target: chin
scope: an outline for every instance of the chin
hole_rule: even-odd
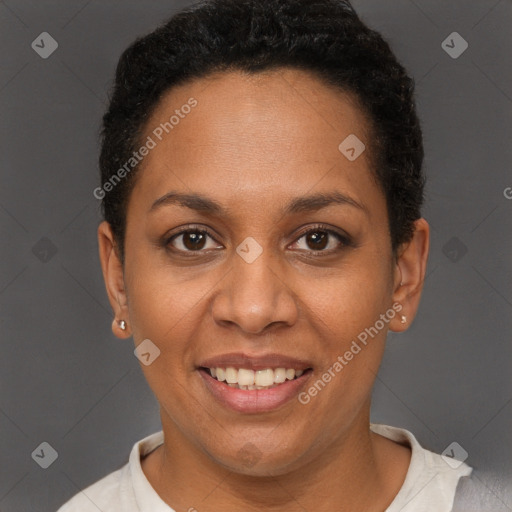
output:
[[[248,441],[237,451],[231,452],[233,446],[230,446],[230,454],[225,452],[214,454],[211,451],[210,454],[216,463],[237,474],[256,477],[272,477],[281,476],[301,466],[298,455],[298,448],[292,448],[289,446],[285,449],[276,451],[274,447],[265,448]]]

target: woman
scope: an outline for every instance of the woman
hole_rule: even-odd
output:
[[[429,226],[421,216],[424,183],[422,134],[413,99],[413,82],[380,35],[364,25],[346,0],[211,0],[177,14],[169,22],[129,47],[120,58],[112,99],[104,120],[100,163],[102,180],[94,195],[102,200],[105,220],[98,228],[100,256],[108,296],[114,312],[113,331],[120,339],[133,337],[143,372],[160,405],[163,430],[135,443],[128,463],[71,499],[60,511],[237,511],[241,510],[389,512],[452,511],[458,481],[472,472],[467,464],[452,464],[420,446],[412,433],[396,427],[370,424],[371,394],[389,330],[400,333],[412,325],[420,300],[429,250]]]

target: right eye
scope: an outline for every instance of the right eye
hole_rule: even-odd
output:
[[[174,234],[166,240],[165,245],[167,246],[171,245],[173,250],[181,252],[203,252],[203,251],[215,248],[215,247],[205,248],[205,243],[208,237],[214,240],[213,235],[206,230],[202,229],[195,229],[190,227]]]

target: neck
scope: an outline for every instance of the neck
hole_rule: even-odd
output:
[[[217,463],[189,441],[169,418],[162,414],[165,443],[143,461],[143,470],[151,484],[164,501],[177,510],[187,510],[203,512],[223,511],[228,512],[268,510],[278,512],[302,512],[306,510],[352,512],[381,512],[387,508],[400,488],[406,475],[410,458],[409,450],[369,431],[369,416],[367,412],[360,415],[350,428],[329,445],[318,449],[319,454],[294,470],[260,476],[236,473]]]

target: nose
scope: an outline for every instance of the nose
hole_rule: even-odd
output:
[[[216,292],[212,307],[213,319],[220,325],[226,326],[234,323],[244,332],[252,334],[260,334],[278,324],[289,326],[293,325],[297,320],[298,314],[297,299],[290,281],[290,272],[284,269],[285,265],[280,265],[270,257],[270,251],[265,250],[253,261],[245,259],[237,254],[233,255],[233,265],[231,270],[220,283],[221,288]]]

